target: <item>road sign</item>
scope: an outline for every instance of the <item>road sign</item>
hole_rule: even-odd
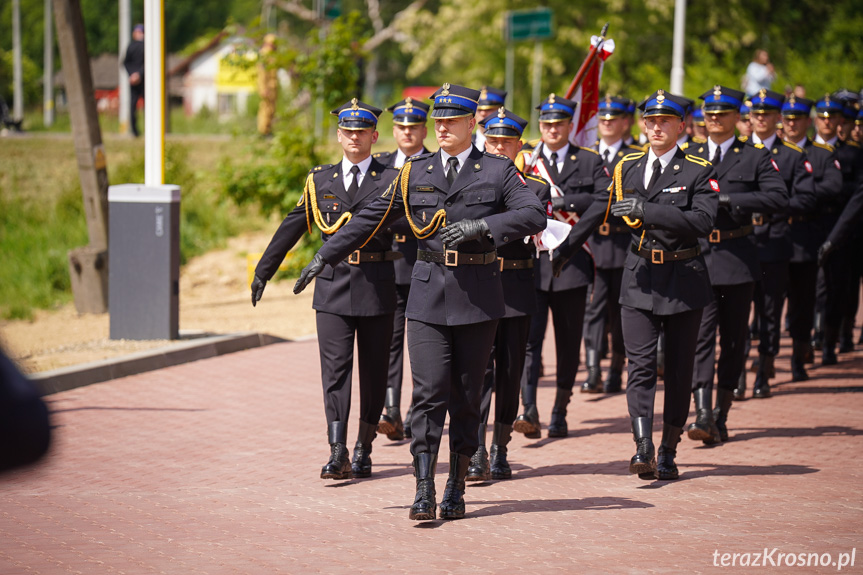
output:
[[[532,39],[544,39],[552,36],[552,10],[547,8],[538,8],[540,9],[511,11],[507,12],[506,19],[505,35],[508,42]]]

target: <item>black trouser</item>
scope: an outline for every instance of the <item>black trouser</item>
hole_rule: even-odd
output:
[[[584,332],[585,349],[601,350],[603,340],[606,336],[606,325],[608,325],[611,336],[611,344],[612,352],[623,355],[625,351],[620,316],[620,308],[619,299],[623,268],[613,268],[609,269],[597,268],[593,284],[592,297],[588,298],[586,305]]]
[[[404,354],[405,312],[410,286],[397,284],[396,287],[396,309],[394,315],[394,322],[390,349],[387,388],[395,390],[395,396],[400,402],[403,378]]]
[[[138,101],[144,97],[144,83],[142,82],[136,85],[130,85],[130,125],[131,131],[134,136],[139,136],[139,131],[137,125],[137,107]]]
[[[493,348],[485,374],[482,392],[481,411],[481,423],[487,424],[490,413],[492,390],[495,396],[495,423],[512,425],[518,413],[520,383],[525,361],[525,354],[531,321],[529,316],[518,316],[499,320]]]
[[[657,379],[657,342],[660,332],[664,333],[666,341],[664,375],[665,394],[663,417],[664,422],[676,427],[683,427],[688,416],[696,343],[702,316],[702,308],[666,316],[656,315],[649,311],[622,306],[621,313],[628,364],[627,400],[630,417],[647,417],[652,419],[654,415],[654,402]]]
[[[537,309],[531,320],[524,370],[522,378],[522,386],[537,386],[540,372],[542,347],[547,327],[548,315],[550,308],[554,328],[556,356],[556,379],[558,388],[572,390],[579,365],[579,356],[584,320],[587,286],[568,290],[553,292],[537,290]]]
[[[826,290],[826,298],[824,312],[824,323],[825,331],[832,334],[838,335],[841,322],[853,305],[853,300],[858,297],[857,291],[860,289],[855,284],[853,259],[861,255],[854,250],[860,249],[853,245],[846,245],[834,251],[827,259],[823,267]],[[830,344],[836,344],[834,339]]]
[[[789,271],[789,262],[761,262],[762,276],[761,274],[760,290],[756,291],[755,298],[761,298],[760,306],[756,301],[756,310],[760,310],[759,322],[760,336],[758,350],[760,354],[775,356],[779,352],[781,333],[781,318]]]
[[[407,339],[413,382],[413,398],[414,408],[411,423],[412,436],[411,451],[413,455],[424,452],[438,453],[446,414],[450,415],[449,436],[451,453],[472,456],[478,447],[477,429],[480,423],[480,407],[483,378],[495,336],[498,320],[454,326],[438,325],[407,319]]]
[[[335,421],[348,422],[350,413],[351,385],[355,334],[358,357],[360,400],[359,419],[373,425],[377,424],[384,406],[386,389],[386,377],[393,320],[393,314],[370,316],[344,316],[318,311],[316,317],[325,410],[328,425]]]
[[[789,274],[787,290],[787,311],[789,323],[789,329],[792,340],[810,342],[814,320],[814,315],[816,295],[816,285],[818,270],[817,261],[810,262],[793,262],[789,264]]]
[[[703,309],[701,322],[698,332],[692,386],[693,391],[700,388],[712,390],[715,374],[718,387],[733,390],[745,365],[748,330],[749,312],[755,285],[753,281],[745,284],[713,286],[714,300]],[[716,339],[717,327],[719,331],[720,356],[717,363],[716,354]]]

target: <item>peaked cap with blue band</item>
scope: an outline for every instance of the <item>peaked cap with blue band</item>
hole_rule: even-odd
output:
[[[704,101],[702,108],[705,113],[718,113],[739,112],[745,96],[744,92],[719,85],[715,85],[713,89],[706,92],[698,97]]]
[[[692,109],[691,115],[695,124],[699,126],[704,126],[705,122],[703,110],[697,107]]]
[[[783,117],[793,118],[800,117],[809,117],[814,104],[813,100],[798,97],[792,94],[786,100],[782,106],[781,113]]]
[[[454,118],[471,116],[475,115],[480,94],[480,91],[456,85],[446,83],[430,97],[435,102],[431,114],[431,118]]]
[[[516,115],[503,107],[500,107],[497,114],[488,117],[482,122],[485,132],[485,137],[504,137],[519,138],[522,136],[524,129],[527,125],[528,121]]]
[[[426,124],[428,113],[430,106],[423,102],[418,101],[408,97],[393,105],[387,108],[388,111],[393,113],[393,123],[397,125],[411,125]]]
[[[636,103],[633,99],[629,98],[626,98],[627,106],[626,113],[630,115],[634,115],[636,110]]]
[[[660,89],[649,96],[640,104],[639,108],[642,112],[642,117],[659,116],[676,116],[682,120],[686,115],[690,100],[670,94],[665,91]]]
[[[752,96],[751,101],[751,112],[756,114],[780,111],[785,100],[785,96],[776,92],[762,88],[759,92]]]
[[[598,107],[598,115],[599,119],[611,119],[629,114],[628,109],[631,100],[617,96],[611,96],[607,95],[604,100],[600,100]]]
[[[844,113],[844,106],[840,101],[833,99],[831,95],[827,94],[815,103],[817,117],[827,117],[841,115]]]
[[[695,104],[694,100],[692,100],[683,96],[677,96],[680,100],[685,102],[686,104],[685,109],[686,107],[686,115],[690,115],[694,109],[694,104]]]
[[[750,109],[751,101],[747,100],[740,105],[739,111],[741,115],[741,119],[748,120],[750,117]]]
[[[569,120],[573,118],[578,103],[565,98],[559,97],[552,93],[540,105],[535,108],[540,111],[539,118],[539,122],[559,122]]]
[[[841,102],[843,106],[843,114],[846,119],[852,120],[856,119],[859,108],[859,95],[844,88],[833,93],[832,98]]]
[[[349,130],[355,130],[372,129],[376,128],[377,120],[383,111],[380,109],[359,101],[355,97],[351,101],[332,111],[331,114],[338,116],[338,124],[339,128]]]
[[[855,124],[859,125],[863,125],[863,108],[861,108],[858,112],[857,116],[855,120]]]
[[[478,102],[477,110],[486,110],[499,108],[500,106],[504,106],[507,92],[505,91],[485,86],[481,90]]]

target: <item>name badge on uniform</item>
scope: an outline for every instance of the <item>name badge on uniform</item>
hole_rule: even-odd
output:
[[[674,187],[668,188],[661,190],[662,193],[678,193],[686,190],[686,186],[682,186],[678,187]]]
[[[432,186],[416,186],[416,191],[419,192],[433,192],[435,188]]]

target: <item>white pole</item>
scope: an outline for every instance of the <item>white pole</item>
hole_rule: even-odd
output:
[[[670,89],[673,94],[683,95],[684,73],[684,54],[685,32],[686,10],[686,0],[675,0],[675,14],[673,34],[673,47],[672,64],[670,82]]]
[[[54,98],[53,75],[54,70],[53,33],[52,11],[53,7],[52,0],[44,0],[44,37],[43,60],[44,67],[43,80],[43,123],[45,127],[49,127],[53,125],[54,121]]]
[[[131,19],[130,0],[119,0],[119,50],[118,48],[119,59],[118,63],[119,69],[119,108],[118,112],[119,128],[119,134],[128,134],[129,130],[130,116],[130,90],[128,74],[123,63],[126,51],[131,40]]]
[[[22,68],[21,30],[20,7],[20,0],[13,0],[12,6],[13,40],[13,115],[16,121],[23,119],[23,91]]]
[[[537,40],[535,44],[533,63],[533,79],[531,107],[531,121],[530,126],[538,126],[538,110],[535,108],[540,104],[541,96],[541,85],[543,61],[543,46],[542,41]]]
[[[164,10],[162,0],[145,0],[144,8],[145,40],[145,185],[149,187],[164,185],[165,112],[164,35]]]
[[[505,88],[507,92],[505,103],[507,108],[511,110],[512,106],[514,85],[514,46],[512,41],[508,40],[507,42],[505,68]]]

